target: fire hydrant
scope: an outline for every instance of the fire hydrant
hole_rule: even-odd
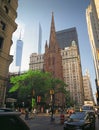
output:
[[[60,118],[60,123],[63,124],[65,119],[65,117],[63,113],[61,113]]]

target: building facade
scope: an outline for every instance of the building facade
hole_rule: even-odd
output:
[[[33,53],[30,55],[30,59],[29,68],[31,70],[39,70],[43,71],[44,69],[44,55],[42,54]]]
[[[83,77],[83,81],[84,93],[84,101],[92,101],[94,105],[94,97],[93,96],[91,83],[90,78],[89,72],[88,69]]]
[[[80,106],[83,105],[84,97],[83,82],[82,75],[82,71],[80,57],[78,52],[78,48],[76,43],[77,42],[73,41],[72,40],[71,45],[72,46],[66,47],[62,50],[61,51],[62,58],[63,72],[64,82],[68,85],[66,89],[70,92],[70,96],[72,100],[75,104],[76,105]]]
[[[13,32],[17,29],[17,23],[16,25],[15,20],[17,16],[17,12],[16,12],[18,5],[18,0],[0,0],[0,106],[3,106],[5,102],[5,94],[7,85],[7,81],[9,69],[9,66],[13,59],[13,56],[8,53],[10,53],[10,49],[13,42],[12,40],[12,36]]]
[[[94,64],[96,77],[96,86],[98,97],[97,102],[99,105],[99,1],[97,0],[91,0],[90,4],[86,10],[86,18],[88,31],[90,42],[91,47],[92,51]]]

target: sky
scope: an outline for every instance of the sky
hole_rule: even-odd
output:
[[[10,54],[13,55],[14,55],[14,59],[9,69],[10,72],[17,72],[19,68],[15,66],[15,54],[16,41],[18,40],[20,36],[20,31],[21,33],[21,37],[23,41],[23,50],[21,67],[21,71],[25,71],[29,69],[30,55],[33,53],[37,53],[38,51],[38,41],[39,35],[38,37],[39,31],[39,23],[41,24],[42,32],[42,52],[43,54],[45,49],[45,45],[46,39],[49,43],[50,28],[51,24],[51,20],[52,12],[54,12],[54,16],[55,26],[56,31],[58,31],[74,27],[76,27],[78,36],[78,38],[80,53],[82,69],[83,76],[85,74],[85,70],[88,69],[89,70],[92,86],[94,96],[96,91],[95,83],[94,78],[95,80],[95,74],[94,69],[93,60],[90,43],[88,35],[86,19],[86,9],[88,6],[90,2],[90,0],[18,0],[17,16],[16,20],[15,20],[18,25],[18,27],[16,31],[13,34],[12,41],[13,39],[13,45],[12,45]]]

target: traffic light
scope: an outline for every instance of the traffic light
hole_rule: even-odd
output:
[[[41,101],[41,96],[37,96],[37,102],[40,103]]]

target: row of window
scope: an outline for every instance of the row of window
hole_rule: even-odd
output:
[[[43,56],[36,57],[32,56],[31,56],[30,60],[32,61],[36,61],[44,59],[43,58]]]
[[[37,65],[39,66],[35,65],[34,66],[30,66],[30,68],[34,70],[35,69],[42,69],[43,67],[43,65]]]
[[[5,21],[4,23],[1,19],[0,21],[0,30],[4,31],[6,28],[6,26]],[[0,51],[2,49],[3,45],[4,38],[0,36]],[[5,5],[3,9],[4,9],[4,11],[8,14],[9,11],[7,6]],[[12,2],[10,1],[12,0],[7,0],[8,3]]]
[[[65,51],[60,54],[63,56],[77,56],[77,50],[71,50],[73,51],[69,50],[71,51]]]

